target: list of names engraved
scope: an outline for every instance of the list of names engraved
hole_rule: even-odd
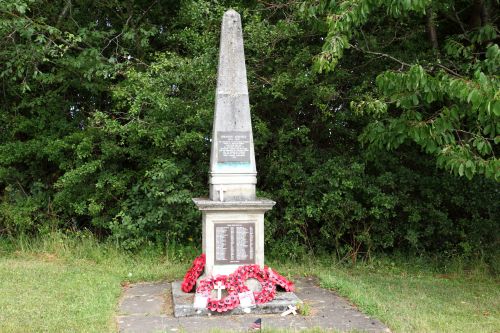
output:
[[[215,255],[215,264],[219,265],[232,264],[248,264],[255,263],[255,223],[217,223],[214,225]]]
[[[250,132],[246,131],[218,131],[217,134],[218,156],[218,163],[233,162],[241,162],[250,163]]]
[[[228,260],[228,250],[229,250],[227,242],[230,238],[228,233],[229,231],[229,227],[221,226],[215,228],[215,256],[216,260],[219,260],[224,261]]]

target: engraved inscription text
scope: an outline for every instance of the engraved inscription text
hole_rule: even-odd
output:
[[[250,132],[246,131],[218,131],[217,134],[218,156],[218,163],[233,162],[239,162],[250,163]]]
[[[214,226],[215,250],[215,265],[234,264],[248,264],[255,263],[255,223],[216,223]]]

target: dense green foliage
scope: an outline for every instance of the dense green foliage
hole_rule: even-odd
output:
[[[183,243],[200,238],[200,217],[190,198],[207,194],[207,176],[220,24],[223,12],[232,6],[242,14],[260,193],[278,202],[266,221],[268,247],[274,255],[323,251],[353,258],[376,251],[432,252],[441,255],[492,256],[498,247],[499,196],[498,179],[498,47],[496,43],[498,12],[493,3],[481,3],[489,10],[488,24],[465,24],[471,5],[465,2],[395,1],[262,2],[258,1],[64,1],[0,0],[0,78],[2,85],[0,112],[0,233],[5,235],[87,228],[102,236],[110,236],[130,250],[146,243]],[[426,35],[429,10],[440,40],[436,48]],[[345,9],[360,4],[359,11]],[[447,170],[470,178],[456,177]]]
[[[414,1],[354,0],[339,1],[320,1],[308,7],[314,13],[327,13],[328,34],[322,52],[317,59],[319,70],[332,71],[342,57],[345,49],[350,47],[368,55],[390,58],[395,64],[392,69],[381,72],[376,79],[377,90],[374,97],[371,90],[357,100],[353,100],[351,106],[360,113],[370,114],[375,118],[363,132],[362,141],[368,143],[371,147],[393,149],[410,140],[418,144],[427,152],[436,156],[438,165],[460,176],[466,176],[469,180],[477,173],[500,182],[500,160],[495,156],[499,153],[500,133],[500,49],[497,43],[499,32],[496,23],[498,12],[494,7],[499,1],[477,0],[473,2],[449,0],[441,1],[419,0]],[[392,36],[379,32],[385,28],[391,33],[403,29]],[[426,43],[422,36],[425,27],[430,40]],[[388,14],[384,16],[377,15],[377,10]],[[464,18],[470,22],[466,26]],[[397,42],[404,38],[405,42]]]

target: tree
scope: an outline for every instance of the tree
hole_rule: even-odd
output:
[[[431,252],[472,256],[497,250],[496,228],[499,215],[491,180],[480,176],[467,183],[433,167],[435,161],[406,139],[395,152],[378,151],[370,161],[358,138],[365,127],[374,121],[366,106],[357,111],[355,105],[389,105],[379,120],[385,124],[404,111],[372,86],[376,76],[392,67],[397,75],[407,75],[409,71],[394,59],[413,65],[417,57],[426,77],[439,75],[429,71],[435,57],[433,43],[427,44],[427,29],[441,48],[442,34],[458,23],[442,18],[443,11],[436,6],[432,13],[387,17],[385,7],[371,11],[369,24],[348,38],[352,45],[337,62],[334,75],[314,69],[314,56],[321,53],[329,27],[324,20],[328,7],[314,20],[295,1],[186,0],[182,1],[98,1],[76,0],[53,1],[3,0],[0,11],[0,232],[1,236],[87,229],[104,238],[108,237],[130,250],[149,244],[161,246],[200,238],[200,216],[190,198],[206,195],[220,22],[225,9],[235,8],[242,16],[260,195],[277,200],[277,205],[266,217],[266,252],[278,257],[324,251],[353,259],[378,251]],[[405,48],[390,42],[393,38],[404,41]],[[491,21],[496,17],[492,10],[488,16]]]
[[[351,50],[348,57],[357,52],[368,61],[383,59],[390,61],[378,72],[373,90],[369,84],[361,96],[351,102],[351,108],[360,114],[371,115],[372,119],[359,138],[371,149],[395,149],[409,141],[415,142],[426,152],[436,157],[437,164],[453,173],[470,179],[478,173],[500,182],[500,162],[498,158],[500,138],[500,83],[498,74],[500,69],[500,50],[498,44],[498,11],[495,5],[496,1],[440,1],[420,0],[414,1],[349,0],[340,2],[318,1],[310,5],[303,4],[303,9],[324,19],[329,29],[322,50],[315,61],[319,71],[334,71],[347,50]],[[391,33],[381,33],[382,29]]]

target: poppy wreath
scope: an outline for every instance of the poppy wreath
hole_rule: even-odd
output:
[[[230,284],[236,288],[239,293],[249,291],[249,288],[245,285],[245,281],[251,278],[255,279],[259,281],[261,285],[261,290],[257,292],[254,292],[254,296],[256,304],[262,304],[270,301],[274,299],[276,295],[276,285],[269,279],[269,275],[267,271],[260,269],[259,265],[247,265],[245,266],[240,266],[234,273],[230,275],[229,280]]]
[[[265,270],[268,272],[269,278],[273,283],[280,287],[284,289],[285,291],[290,292],[294,291],[295,287],[293,282],[290,281],[278,273],[267,266],[265,266]]]
[[[205,264],[205,254],[202,254],[196,258],[193,262],[192,266],[191,267],[186,273],[184,277],[184,279],[181,286],[182,291],[186,292],[187,293],[191,291],[196,284],[197,280],[203,272]]]
[[[215,287],[218,282],[222,282],[227,290],[228,295],[220,300],[209,298],[207,308],[212,311],[225,312],[236,308],[239,304],[239,300],[238,293],[249,291],[249,288],[245,285],[245,281],[252,278],[258,280],[261,285],[261,290],[258,292],[254,292],[254,296],[256,304],[262,304],[270,301],[274,299],[276,295],[276,286],[282,287],[285,291],[294,291],[294,284],[278,273],[267,266],[261,270],[259,265],[248,265],[238,267],[236,271],[228,276],[218,276],[214,278],[209,277],[200,281],[196,292],[209,296],[211,292]],[[181,288],[186,293],[192,291],[204,269],[205,265],[205,254],[202,254],[195,259],[191,267],[187,272],[184,278]]]
[[[228,295],[218,300],[210,297],[207,304],[207,309],[213,312],[225,312],[231,310],[235,308],[239,305],[239,301],[238,292],[230,283],[228,277],[229,276],[221,275],[214,278],[207,278],[200,281],[196,292],[208,296],[210,296],[212,290],[214,289],[218,282],[222,282],[228,292]]]

